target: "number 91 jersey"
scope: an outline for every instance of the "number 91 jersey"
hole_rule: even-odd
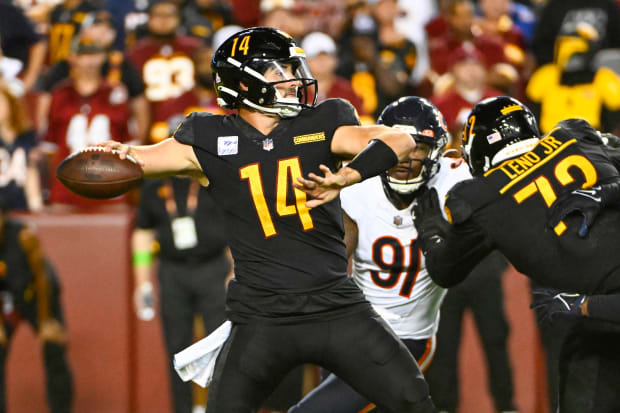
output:
[[[439,317],[439,308],[446,291],[434,283],[428,274],[422,253],[417,243],[417,232],[413,222],[412,209],[416,201],[404,209],[398,209],[390,202],[385,194],[380,177],[376,176],[361,183],[344,189],[341,193],[342,209],[358,226],[358,242],[353,257],[353,278],[373,305],[398,317],[391,317],[387,321],[400,338],[423,339],[433,336],[437,329]],[[461,159],[440,158],[440,171],[426,184],[437,190],[442,209],[446,193],[455,183],[471,178],[468,167]]]

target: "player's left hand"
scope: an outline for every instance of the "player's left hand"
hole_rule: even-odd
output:
[[[325,176],[322,177],[313,173],[308,173],[308,178],[298,177],[296,182],[293,183],[294,186],[308,195],[312,198],[305,203],[308,208],[313,208],[331,201],[337,197],[341,189],[350,184],[349,179],[347,177],[348,172],[346,170],[357,172],[350,168],[341,168],[338,172],[334,173],[326,166],[321,164],[319,167]]]
[[[583,217],[581,225],[578,231],[578,235],[583,238],[587,236],[589,229],[603,206],[603,193],[601,185],[585,189],[578,189],[571,192],[559,199],[553,204],[549,214],[548,225],[551,228],[555,228],[556,225],[568,215],[574,212],[580,213]]]
[[[535,288],[532,290],[533,296],[533,301],[529,308],[536,310],[538,323],[542,325],[553,322],[559,318],[575,318],[583,316],[581,307],[588,297],[582,294],[561,292],[560,290],[548,288]]]

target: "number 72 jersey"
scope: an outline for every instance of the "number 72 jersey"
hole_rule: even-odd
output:
[[[481,231],[488,237],[490,247],[500,250],[518,271],[545,285],[573,292],[590,294],[620,289],[620,256],[617,249],[620,244],[620,211],[612,207],[600,212],[586,239],[578,237],[577,232],[583,218],[581,214],[570,214],[554,228],[548,228],[549,211],[559,199],[578,188],[586,188],[620,179],[620,163],[592,128],[583,120],[572,119],[561,122],[526,153],[506,160],[488,171],[482,176],[455,186],[448,194],[446,205],[455,230],[464,232]],[[479,246],[471,244],[470,251]]]
[[[358,242],[353,257],[353,278],[373,305],[394,314],[400,318],[386,319],[400,338],[425,339],[435,334],[439,317],[439,308],[446,291],[434,283],[428,275],[423,255],[417,243],[418,237],[412,214],[412,209],[416,201],[404,209],[398,209],[390,202],[385,194],[380,177],[378,176],[344,189],[341,193],[342,207],[346,214],[356,223],[358,230]],[[448,190],[456,183],[471,178],[467,165],[460,159],[441,158],[439,172],[426,184],[437,190],[441,206]]]

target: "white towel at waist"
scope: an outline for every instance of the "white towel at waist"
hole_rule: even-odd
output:
[[[216,359],[223,346],[230,334],[232,325],[231,321],[226,321],[209,335],[176,354],[173,361],[175,369],[183,381],[193,381],[204,388],[209,385],[212,379]]]

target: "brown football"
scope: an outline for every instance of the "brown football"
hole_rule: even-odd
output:
[[[84,197],[98,199],[114,198],[140,185],[143,177],[143,170],[134,160],[129,157],[122,159],[114,152],[106,152],[102,149],[96,148],[89,148],[71,155],[63,160],[56,170],[56,176],[63,185],[73,192]]]

